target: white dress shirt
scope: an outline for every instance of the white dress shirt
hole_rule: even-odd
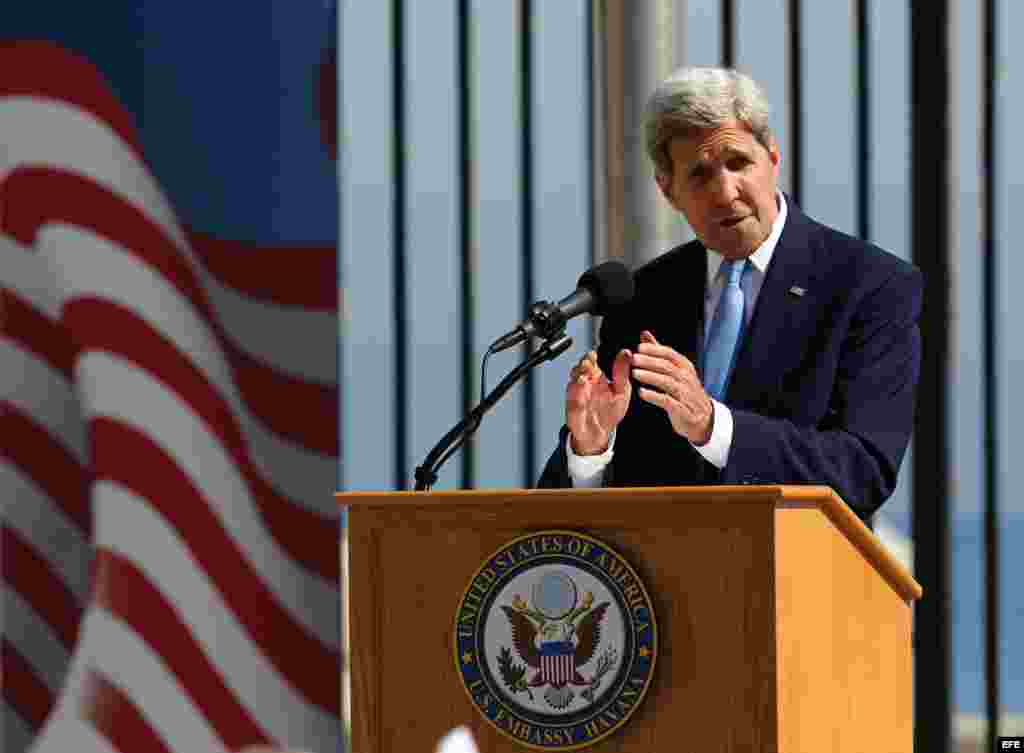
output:
[[[779,192],[777,196],[779,211],[768,237],[748,259],[752,270],[743,276],[742,283],[746,303],[744,313],[745,326],[749,325],[769,265],[782,232],[788,212],[784,196]],[[706,444],[694,447],[705,459],[720,469],[725,467],[731,447],[734,423],[730,409],[719,401],[712,399],[714,413],[712,435]],[[593,456],[578,456],[572,450],[570,436],[566,440],[566,452],[568,460],[568,471],[575,487],[597,487],[602,485],[604,470],[613,457],[615,433],[611,433],[608,450],[601,454]],[[704,347],[706,348],[710,325],[726,282],[720,273],[723,257],[713,249],[707,249],[707,281],[705,287],[705,310]]]

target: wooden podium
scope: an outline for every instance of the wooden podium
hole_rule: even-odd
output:
[[[586,749],[607,752],[903,753],[912,752],[912,604],[922,593],[919,585],[828,487],[762,486],[709,487],[401,493],[341,493],[336,499],[349,513],[343,560],[351,673],[350,706],[353,753],[432,753],[438,740],[456,725],[470,726],[481,753],[529,750],[495,730],[471,704],[453,661],[454,615],[470,578],[490,555],[513,538],[539,529],[570,529],[599,538],[623,554],[643,581],[656,609],[659,653],[647,697],[624,727]]]

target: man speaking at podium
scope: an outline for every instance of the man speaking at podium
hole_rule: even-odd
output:
[[[918,325],[923,283],[918,269],[881,249],[823,225],[804,215],[777,187],[781,154],[768,124],[768,104],[755,81],[730,69],[684,68],[667,78],[650,99],[644,121],[646,145],[662,195],[687,218],[698,239],[673,249],[635,271],[635,298],[609,312],[601,323],[599,351],[589,353],[571,370],[566,396],[566,425],[539,482],[540,487],[723,484],[818,484],[831,486],[865,521],[893,491],[912,427],[921,348]]]

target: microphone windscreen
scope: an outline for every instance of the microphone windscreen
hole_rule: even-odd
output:
[[[634,283],[632,271],[622,262],[611,260],[598,265],[584,273],[578,281],[577,288],[586,288],[596,297],[596,305],[591,312],[593,315],[602,316],[606,314],[610,308],[630,301],[634,294]]]

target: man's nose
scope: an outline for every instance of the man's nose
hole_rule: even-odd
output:
[[[721,170],[717,174],[712,182],[711,188],[712,196],[717,204],[725,206],[730,206],[739,195],[737,183],[735,177],[725,170]]]

